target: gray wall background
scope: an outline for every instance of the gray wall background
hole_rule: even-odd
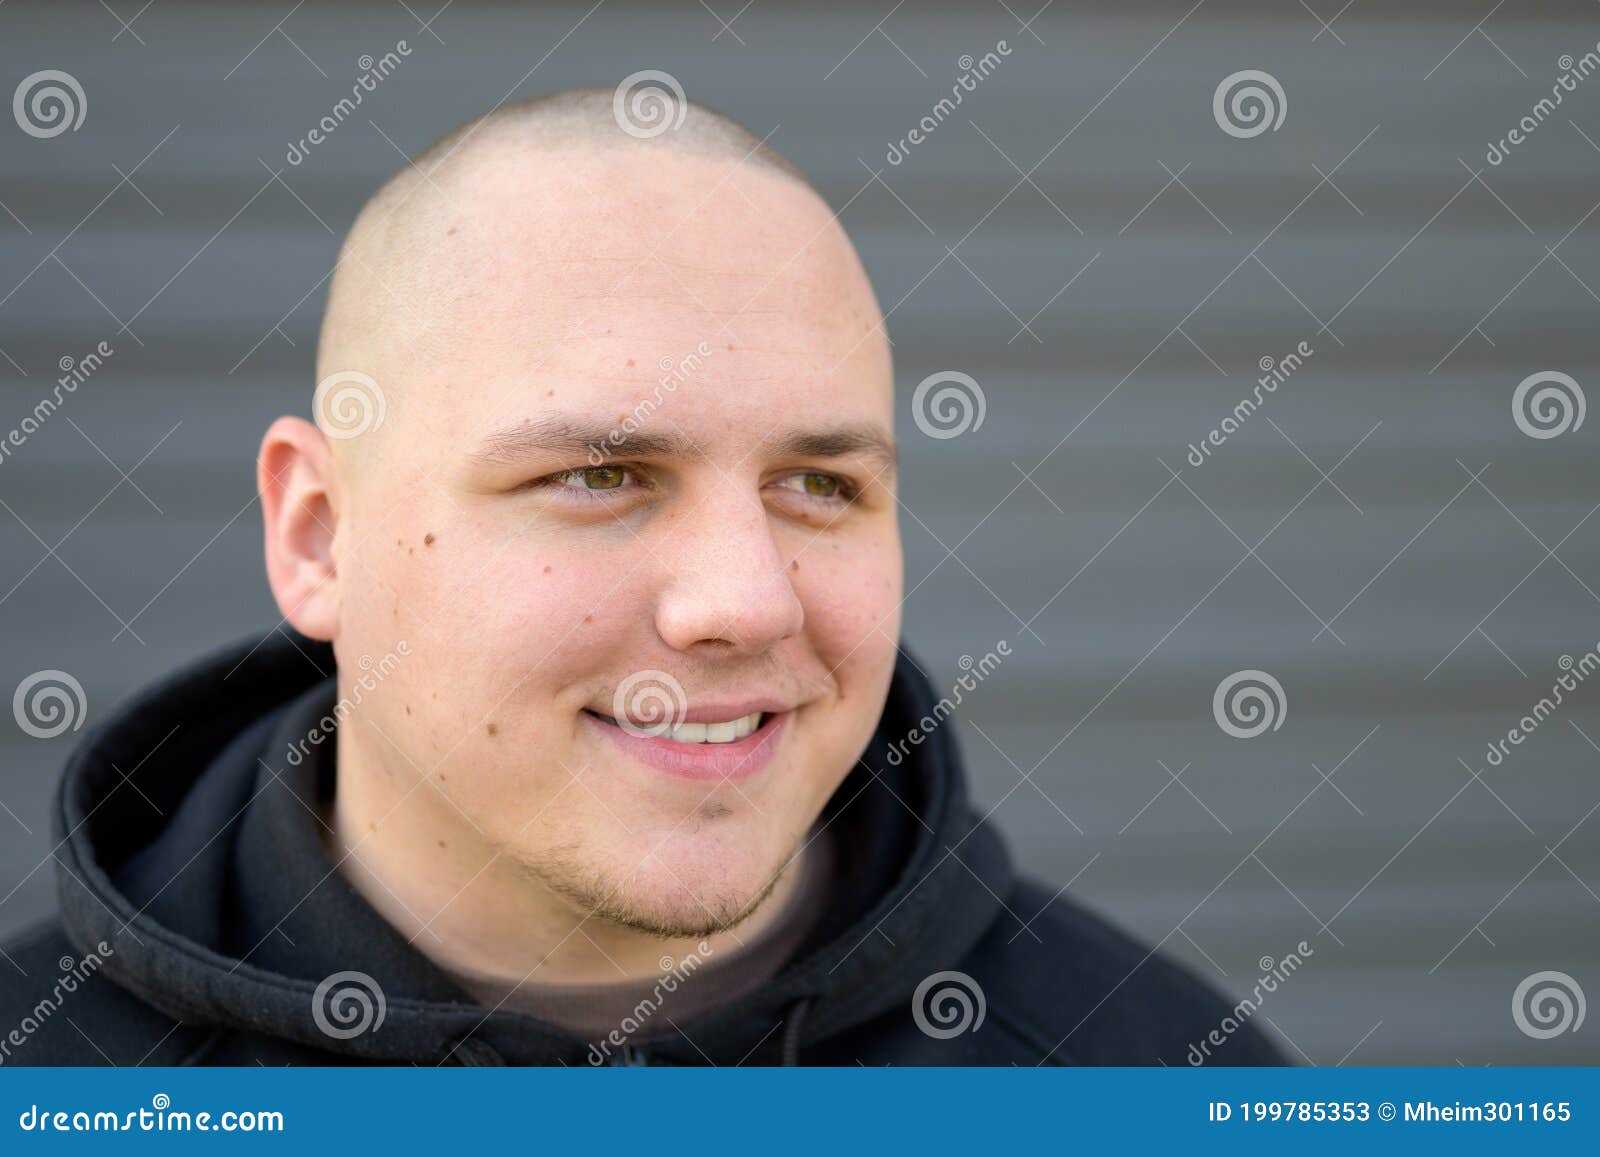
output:
[[[1558,969],[1600,997],[1600,685],[1585,685],[1498,768],[1484,750],[1550,691],[1562,655],[1578,658],[1600,642],[1600,418],[1548,440],[1525,436],[1512,419],[1512,391],[1537,370],[1600,386],[1600,76],[1586,81],[1498,167],[1484,153],[1550,92],[1561,63],[1600,41],[1593,3],[1445,4],[1144,3],[796,4],[447,4],[27,4],[0,8],[0,97],[40,68],[70,71],[88,98],[81,129],[41,141],[0,120],[0,434],[50,392],[58,361],[110,340],[116,355],[0,468],[0,692],[49,667],[82,681],[92,724],[129,691],[211,646],[277,621],[262,574],[252,452],[272,416],[308,410],[324,275],[362,198],[436,135],[502,100],[657,68],[765,134],[815,179],[859,245],[889,315],[901,395],[909,645],[938,687],[1005,638],[1014,655],[967,700],[959,727],[976,786],[1026,868],[1094,904],[1239,995],[1303,939],[1316,953],[1260,1010],[1296,1054],[1313,1063],[1594,1063],[1599,1024],[1538,1041],[1515,1026],[1511,994],[1530,973]],[[0,736],[0,933],[47,912],[53,899],[46,801],[74,735],[33,740],[6,715]],[[923,436],[910,418],[912,388],[941,369],[971,373],[987,402],[983,425],[946,441]],[[1247,741],[1226,735],[1212,715],[1212,691],[1233,671],[1271,671],[1288,700],[1281,728]],[[1282,127],[1245,140],[1222,132],[1211,109],[1218,82],[1243,68],[1271,72],[1287,94]],[[351,89],[362,57],[405,38],[413,53],[304,164],[287,166],[284,151]],[[1304,340],[1316,354],[1198,469],[1184,455],[1249,393],[1259,362]],[[899,166],[884,153],[951,91],[961,64],[1005,39],[1012,54]]]

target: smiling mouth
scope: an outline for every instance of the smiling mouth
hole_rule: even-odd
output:
[[[636,724],[626,729],[616,719],[586,707],[585,713],[620,730],[687,745],[718,745],[735,743],[753,734],[774,717],[771,713],[756,712],[730,720],[718,722],[687,722],[658,730],[658,726],[641,727]]]

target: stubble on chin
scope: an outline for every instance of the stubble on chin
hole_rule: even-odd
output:
[[[792,866],[798,863],[799,847],[794,848],[753,898],[701,893],[669,901],[652,902],[632,888],[643,865],[635,864],[613,873],[594,863],[581,842],[574,840],[536,853],[505,851],[530,885],[541,887],[563,900],[581,921],[596,920],[668,940],[679,939],[700,939],[736,928],[762,909]]]

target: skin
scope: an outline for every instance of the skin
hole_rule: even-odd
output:
[[[267,431],[258,460],[270,584],[285,620],[335,648],[340,696],[357,703],[337,734],[338,788],[327,841],[347,878],[425,953],[449,967],[514,983],[597,983],[658,974],[660,957],[732,952],[769,923],[792,892],[806,832],[866,746],[884,705],[899,638],[903,567],[891,462],[847,445],[840,454],[779,446],[787,435],[848,430],[892,436],[892,368],[879,307],[853,248],[822,200],[796,176],[704,149],[605,142],[532,146],[488,137],[396,202],[391,188],[357,221],[332,291],[317,373],[368,373],[385,398],[383,423],[354,438],[329,436],[337,422],[282,417]],[[792,708],[760,773],[739,779],[677,779],[629,754],[584,709],[610,710],[621,681],[645,669],[671,674],[693,704],[767,693]],[[517,445],[516,430],[547,432],[556,421],[608,432],[648,399],[660,401],[636,429],[684,444],[638,457],[627,440],[597,469],[583,450]],[[675,366],[699,348],[710,351],[670,390],[661,390],[662,359]],[[404,641],[406,653],[371,690],[354,681]]]

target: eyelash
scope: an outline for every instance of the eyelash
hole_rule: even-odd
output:
[[[573,492],[575,502],[610,502],[615,500],[607,495],[623,495],[639,488],[625,485],[613,488],[598,488],[566,484],[563,480],[578,479],[589,469],[620,469],[626,474],[637,479],[645,477],[645,473],[640,466],[621,464],[609,464],[605,467],[583,467],[557,472],[525,483],[522,489],[546,489]],[[838,493],[830,497],[813,495],[789,487],[790,492],[803,501],[823,507],[849,506],[859,498],[860,488],[842,476],[821,471],[795,471],[779,481],[815,475],[833,480],[838,485]],[[642,487],[647,490],[655,488],[646,481]]]

